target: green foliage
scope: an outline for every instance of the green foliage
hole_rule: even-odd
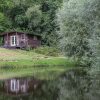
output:
[[[58,41],[58,34],[56,33],[57,29],[58,26],[57,26],[55,18],[56,20],[56,11],[58,8],[58,4],[60,3],[53,2],[49,0],[50,1],[43,2],[41,6],[41,9],[43,13],[43,18],[42,19],[41,26],[42,30],[41,30],[43,34],[42,36],[43,38],[42,37],[43,41],[43,44],[50,46],[54,46],[57,45]]]
[[[25,76],[29,76],[30,74],[30,76],[34,75],[34,77],[41,79],[52,79],[56,78],[61,74],[70,68],[75,67],[75,64],[76,62],[68,58],[62,57],[53,57],[47,56],[37,53],[35,53],[32,49],[31,51],[19,50],[12,50],[1,48],[0,49],[0,79],[5,79],[13,77]]]
[[[7,13],[8,9],[12,8],[14,5],[13,4],[13,0],[0,0],[0,12],[3,12]]]
[[[9,28],[10,23],[11,24],[9,20],[4,14],[0,12],[0,32],[2,32],[8,28]]]
[[[0,46],[2,46],[4,41],[3,42],[3,38],[1,36],[0,39]]]
[[[37,90],[34,95],[33,94],[34,99],[39,100],[56,100],[57,98],[58,91],[57,86],[56,84],[58,83],[54,80],[52,81],[44,81],[40,89]],[[31,100],[31,99],[30,98],[30,100]]]
[[[40,24],[42,16],[42,11],[41,13],[40,6],[39,5],[35,5],[33,6],[28,8],[25,14],[26,14],[26,16],[28,20],[28,29],[36,34],[40,34]]]
[[[52,80],[58,78],[61,74],[69,69],[73,68],[75,64],[70,60],[66,59],[58,58],[52,58],[48,59],[50,58],[46,59],[46,58],[42,60],[41,61],[38,57],[38,61],[36,58],[34,61],[27,61],[29,60],[25,61],[26,60],[22,61],[15,62],[11,63],[13,62],[7,62],[0,64],[0,79],[6,79],[14,77],[19,77],[30,76],[34,76],[35,78],[48,80]]]
[[[24,31],[24,28],[27,28],[28,20],[26,16],[24,15],[18,15],[15,17],[15,21],[16,25],[20,27],[20,29],[23,29]]]
[[[89,75],[85,69],[79,68],[77,69],[73,69],[64,74],[63,75],[60,79],[58,83],[59,92],[58,95],[58,99],[56,100],[95,100],[93,99],[99,100],[100,96],[99,95],[100,89],[99,91],[100,85],[99,86],[100,82],[100,78],[98,78],[99,76],[94,78],[94,77]]]
[[[29,51],[33,49],[30,45],[27,45],[27,47],[23,48],[27,51]]]
[[[61,47],[64,52],[69,56],[71,56],[75,58],[78,58],[79,64],[84,65],[82,66],[86,65],[92,67],[90,71],[90,73],[95,73],[93,74],[98,75],[100,72],[100,5],[100,0],[68,0],[64,0],[62,7],[59,11],[57,15],[58,17],[58,21],[60,28],[60,32],[59,32],[61,39]]]
[[[35,52],[41,54],[48,56],[59,56],[60,54],[60,52],[57,48],[53,47],[40,47],[36,49],[35,48]]]
[[[15,29],[16,31],[16,29],[20,29],[22,31],[27,30],[27,32],[30,32],[34,34],[40,34],[42,37],[42,44],[44,45],[53,46],[57,44],[58,42],[58,34],[56,33],[57,25],[55,20],[56,16],[56,11],[60,5],[61,3],[61,1],[59,0],[28,0],[1,0],[0,3],[0,10],[4,16],[3,19],[5,16],[7,21],[8,20],[10,22],[5,21],[4,23],[7,23],[8,26],[6,26],[3,24],[0,25],[0,29],[2,33],[3,32],[7,30],[7,31]],[[0,17],[1,18],[2,20],[2,17]]]
[[[91,18],[88,18],[86,17],[90,15],[88,13],[87,15],[87,10],[86,8],[85,10],[86,6],[90,6],[87,4],[91,2],[90,1],[84,0],[80,1],[82,0],[64,0],[62,7],[59,11],[57,15],[58,17],[58,21],[60,28],[59,34],[61,39],[60,44],[60,48],[61,46],[63,53],[64,51],[66,55],[71,57],[71,56],[75,58],[78,58],[79,64],[83,65],[84,66],[89,66],[91,65],[91,61],[92,51],[89,44],[89,40],[91,35],[91,32],[89,30],[91,26],[89,26],[88,19],[90,22]]]
[[[99,24],[100,19],[100,15],[99,11],[100,9],[100,5],[99,7],[100,1],[98,0],[92,0],[92,2],[89,0],[87,4],[86,4],[84,9],[85,9],[86,12],[85,12],[83,16],[85,19],[89,19],[85,21],[86,25],[90,26],[89,27],[88,30],[90,34],[89,45],[93,53],[93,54],[92,63],[93,61],[92,66],[92,73],[95,73],[93,74],[98,75],[100,72],[100,27],[99,29],[100,25],[100,22]],[[88,12],[88,16],[87,14]]]

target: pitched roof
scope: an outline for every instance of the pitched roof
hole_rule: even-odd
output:
[[[0,33],[1,36],[6,35],[8,33],[8,34],[13,33],[26,34],[33,35],[41,37],[41,35],[37,34],[28,33],[26,32],[22,32],[12,31],[10,32],[6,32]]]

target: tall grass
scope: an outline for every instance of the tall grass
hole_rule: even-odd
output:
[[[21,76],[19,77],[31,75],[32,77],[33,75],[37,78],[44,79],[48,79],[52,78],[51,79],[56,77],[63,72],[70,68],[74,67],[76,62],[75,62],[72,60],[68,58],[62,57],[54,57],[41,54],[36,53],[36,50],[34,53],[34,50],[30,51],[20,50],[11,50],[0,48],[0,79],[8,79],[6,78],[16,77]],[[50,51],[52,51],[51,49]]]

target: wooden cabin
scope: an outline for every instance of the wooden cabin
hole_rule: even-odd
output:
[[[8,48],[23,48],[28,47],[35,48],[40,46],[41,44],[41,36],[27,33],[21,32],[4,32],[6,33],[2,33],[1,36],[3,39],[3,47]]]
[[[39,86],[40,85],[40,81],[35,79],[29,78],[14,78],[12,79],[6,80],[4,83],[4,92],[10,95],[26,95],[30,93],[35,91]]]

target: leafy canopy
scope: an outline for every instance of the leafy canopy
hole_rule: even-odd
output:
[[[58,34],[56,33],[57,25],[55,20],[56,18],[56,11],[60,6],[62,1],[60,0],[0,0],[0,11],[9,22],[10,23],[6,22],[3,22],[9,24],[9,27],[4,25],[5,24],[1,24],[1,30],[3,31],[0,31],[1,32],[7,31],[15,29],[17,31],[25,31],[41,35],[42,37],[42,44],[50,46],[55,46],[57,44],[58,38]]]

